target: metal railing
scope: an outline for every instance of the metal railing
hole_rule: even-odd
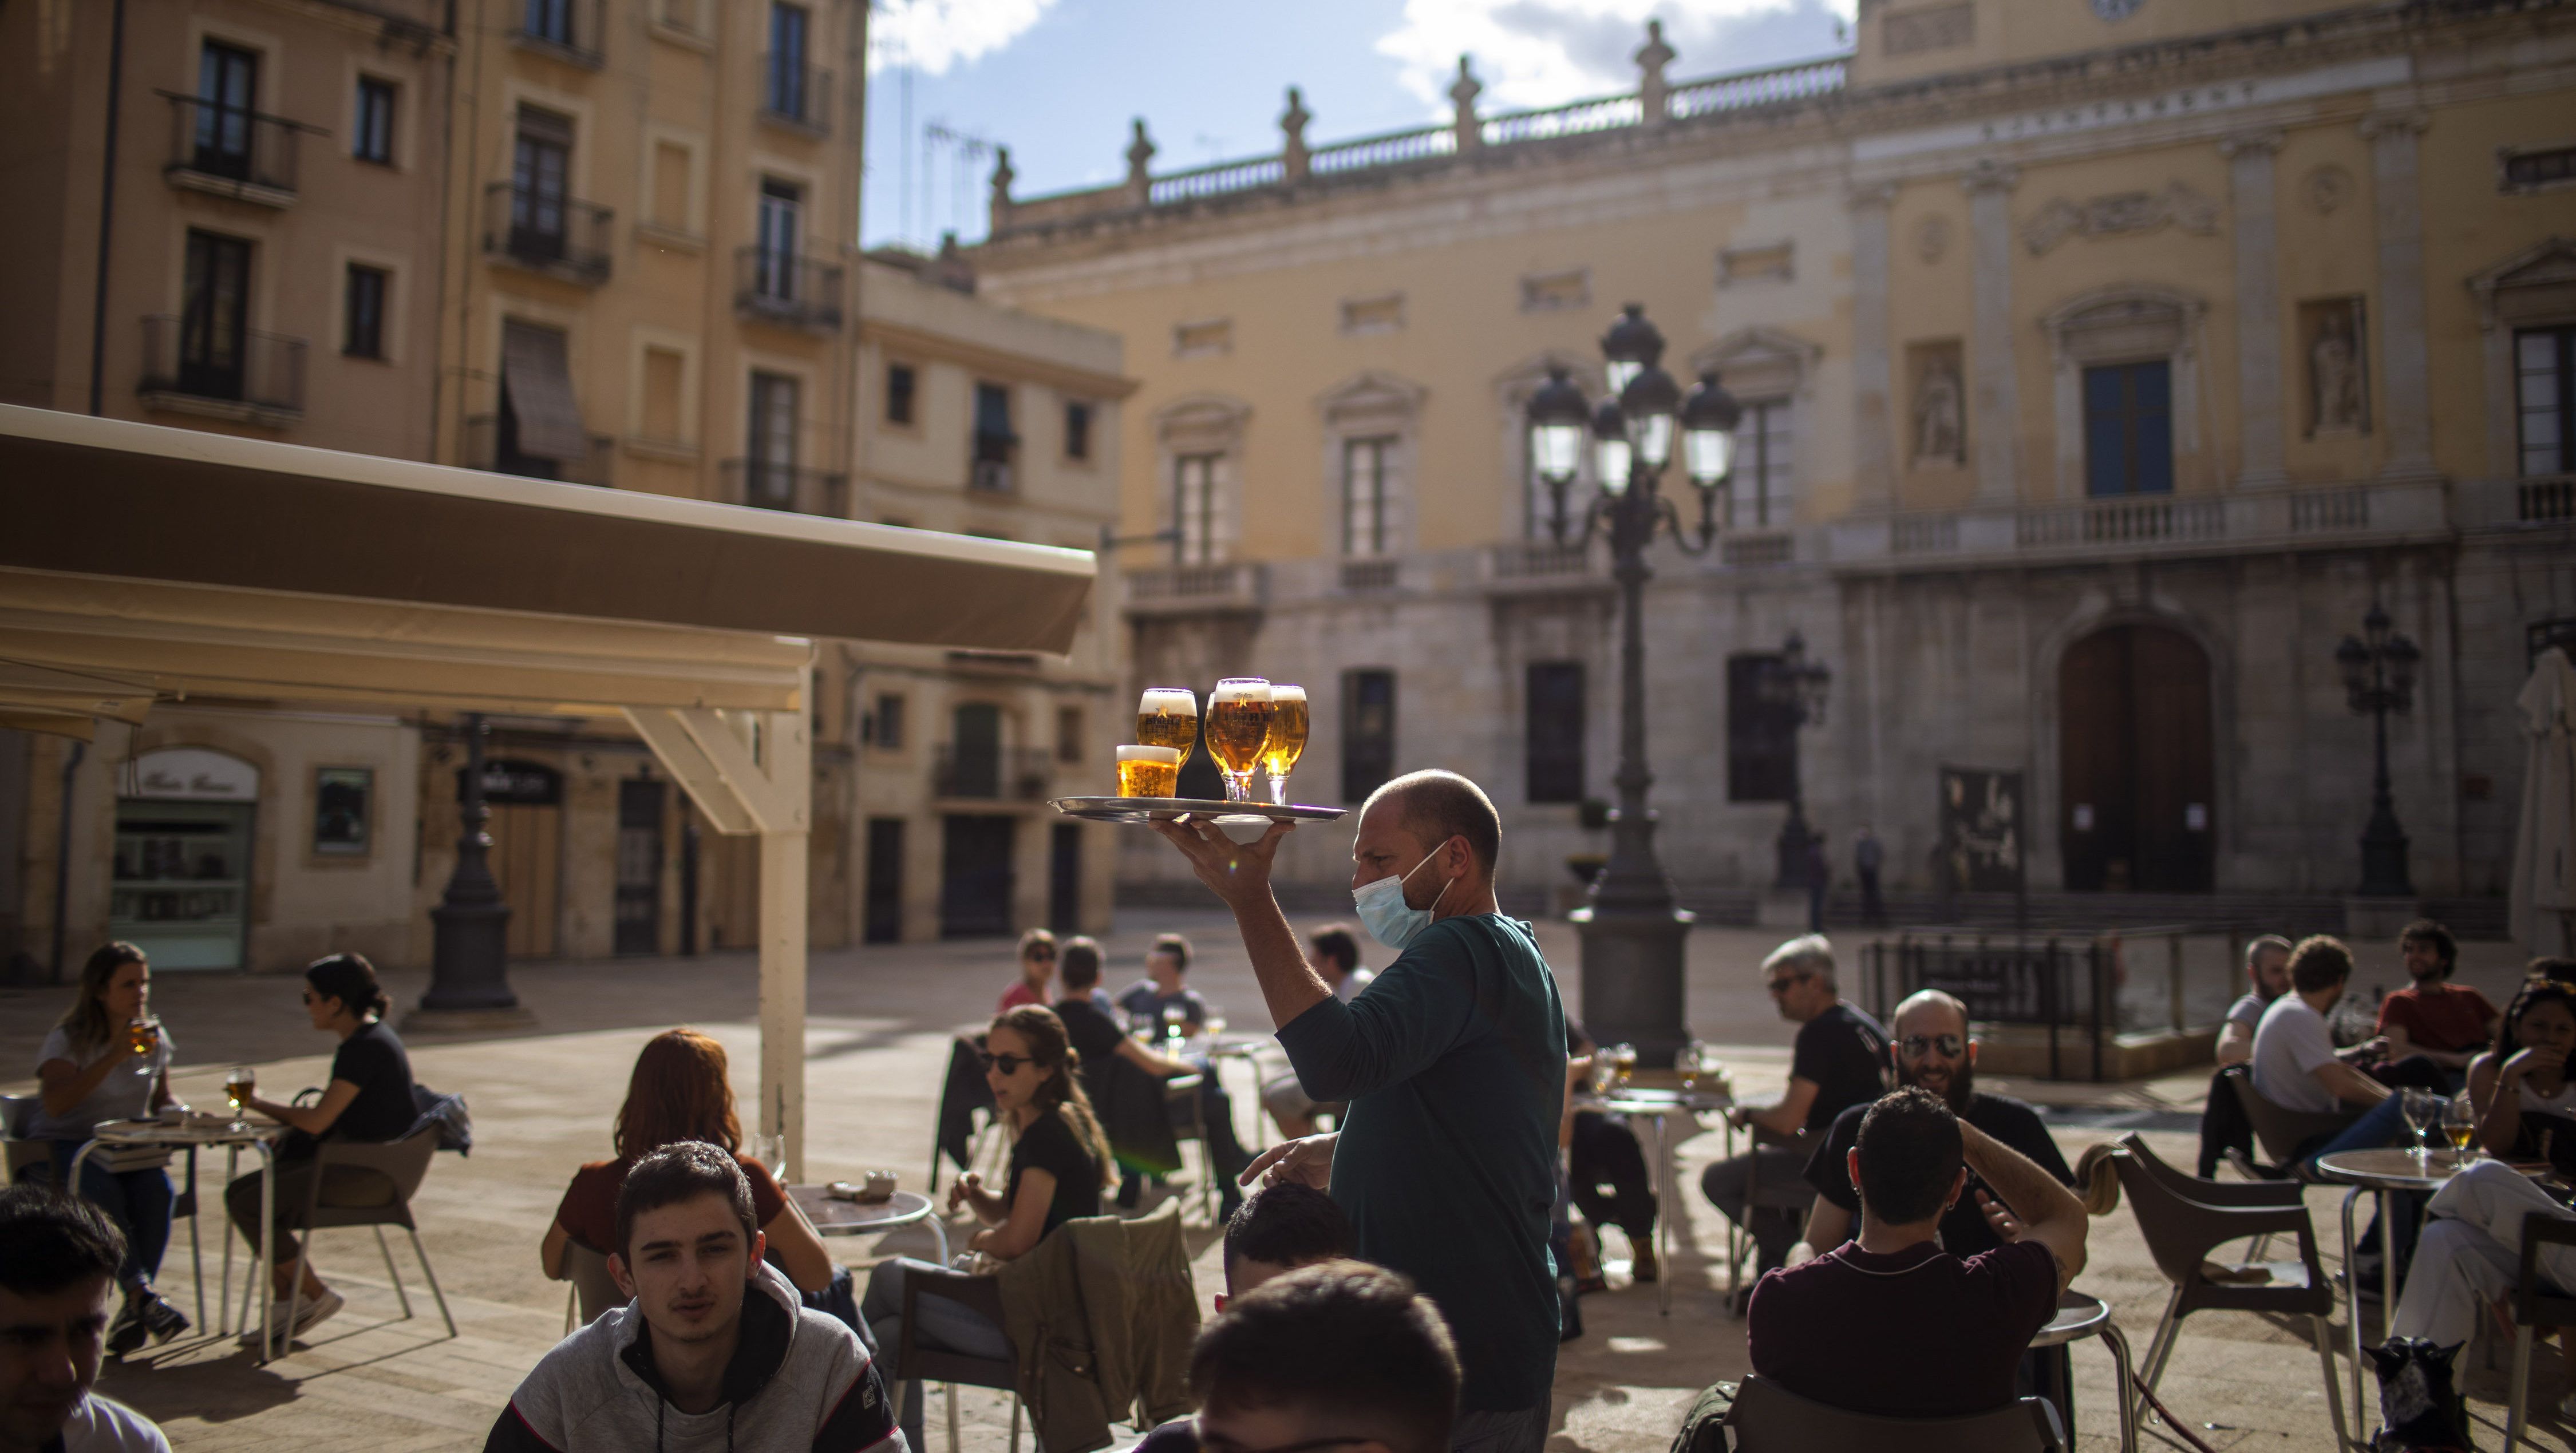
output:
[[[847,518],[847,474],[746,457],[726,460],[721,464],[726,500],[746,506],[842,518]]]
[[[487,254],[526,267],[594,285],[605,282],[611,270],[612,209],[503,180],[487,185],[484,249]]]
[[[774,52],[762,56],[763,91],[760,111],[761,119],[818,135],[827,134],[830,129],[832,74],[829,70],[796,63],[793,59]]]
[[[1488,569],[1494,579],[1509,580],[1557,579],[1588,576],[1592,569],[1590,548],[1583,544],[1561,545],[1549,540],[1529,540],[1503,543],[1492,547],[1488,557]]]
[[[1667,96],[1666,115],[1677,120],[1804,101],[1839,92],[1847,88],[1850,56],[1833,57],[1718,76],[1678,85]]]
[[[171,148],[164,175],[185,184],[220,190],[255,200],[259,191],[290,197],[296,192],[300,135],[309,128],[300,123],[192,95],[159,91],[172,104]]]
[[[935,747],[933,773],[935,796],[946,799],[1040,801],[1049,796],[1056,764],[1053,753],[1038,748],[963,748],[952,742]]]
[[[1763,567],[1789,564],[1795,559],[1795,535],[1785,531],[1746,531],[1729,533],[1721,537],[1721,560],[1729,567]]]
[[[492,472],[595,486],[610,485],[614,440],[605,435],[585,435],[583,456],[570,460],[556,460],[521,454],[504,455],[498,414],[482,414],[468,417],[464,422],[461,455],[466,467]]]
[[[843,321],[843,268],[756,245],[737,250],[736,306],[741,312],[798,327],[822,330],[839,330]]]
[[[1343,560],[1340,569],[1340,586],[1343,591],[1354,593],[1386,592],[1396,589],[1401,583],[1401,560],[1394,558],[1365,558]]]
[[[247,411],[299,416],[304,409],[306,340],[245,328],[230,348],[192,337],[180,316],[163,314],[144,316],[144,362],[138,393],[242,406]]]
[[[1915,991],[1936,988],[1961,999],[1976,1023],[2038,1027],[2046,1030],[2049,1079],[2067,1079],[2079,1059],[2088,1079],[2103,1079],[2106,1057],[2123,1034],[2181,1033],[2219,1022],[2238,987],[2238,951],[2248,934],[2242,928],[2177,925],[2053,935],[1953,931],[1907,932],[1892,942],[1877,940],[1864,948],[1864,993],[1881,1018]]]
[[[519,20],[508,36],[512,43],[588,69],[598,69],[604,65],[606,28],[604,0],[516,0]]]

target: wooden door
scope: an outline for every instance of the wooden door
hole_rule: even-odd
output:
[[[942,937],[967,937],[1010,934],[1014,928],[1012,909],[1015,883],[1013,853],[1016,819],[998,816],[950,815],[943,823]]]
[[[2065,887],[2073,891],[2199,892],[2211,889],[2214,857],[2214,752],[2208,659],[2197,643],[2177,632],[2152,626],[2122,626],[2101,631],[2069,647],[2060,667],[2060,826]]]
[[[507,933],[507,952],[512,959],[550,958],[556,955],[561,825],[561,808],[553,805],[493,804],[489,830],[494,842],[489,865],[511,910]]]

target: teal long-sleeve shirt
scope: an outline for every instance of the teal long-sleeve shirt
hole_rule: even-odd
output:
[[[1565,1020],[1555,983],[1527,924],[1497,914],[1447,918],[1430,926],[1355,999],[1321,1001],[1281,1028],[1277,1036],[1307,1094],[1320,1101],[1350,1101],[1334,1156],[1331,1193],[1353,1222],[1357,1257],[1406,1274],[1443,1311],[1465,1375],[1460,1405],[1471,1411],[1518,1411],[1545,1403],[1550,1393],[1559,1332],[1558,1298],[1548,1244],[1567,1049]]]

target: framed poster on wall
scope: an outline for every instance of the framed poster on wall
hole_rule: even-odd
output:
[[[311,850],[316,856],[361,857],[370,853],[373,769],[361,767],[321,767],[316,770]]]

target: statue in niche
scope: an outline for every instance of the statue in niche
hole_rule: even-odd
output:
[[[1956,464],[1964,459],[1963,393],[1954,363],[1944,357],[1929,362],[1919,384],[1914,416],[1915,458],[1918,464]]]
[[[2359,432],[2364,426],[2365,401],[2358,349],[2349,308],[2330,313],[2321,322],[2311,349],[2312,414],[2317,432]]]

